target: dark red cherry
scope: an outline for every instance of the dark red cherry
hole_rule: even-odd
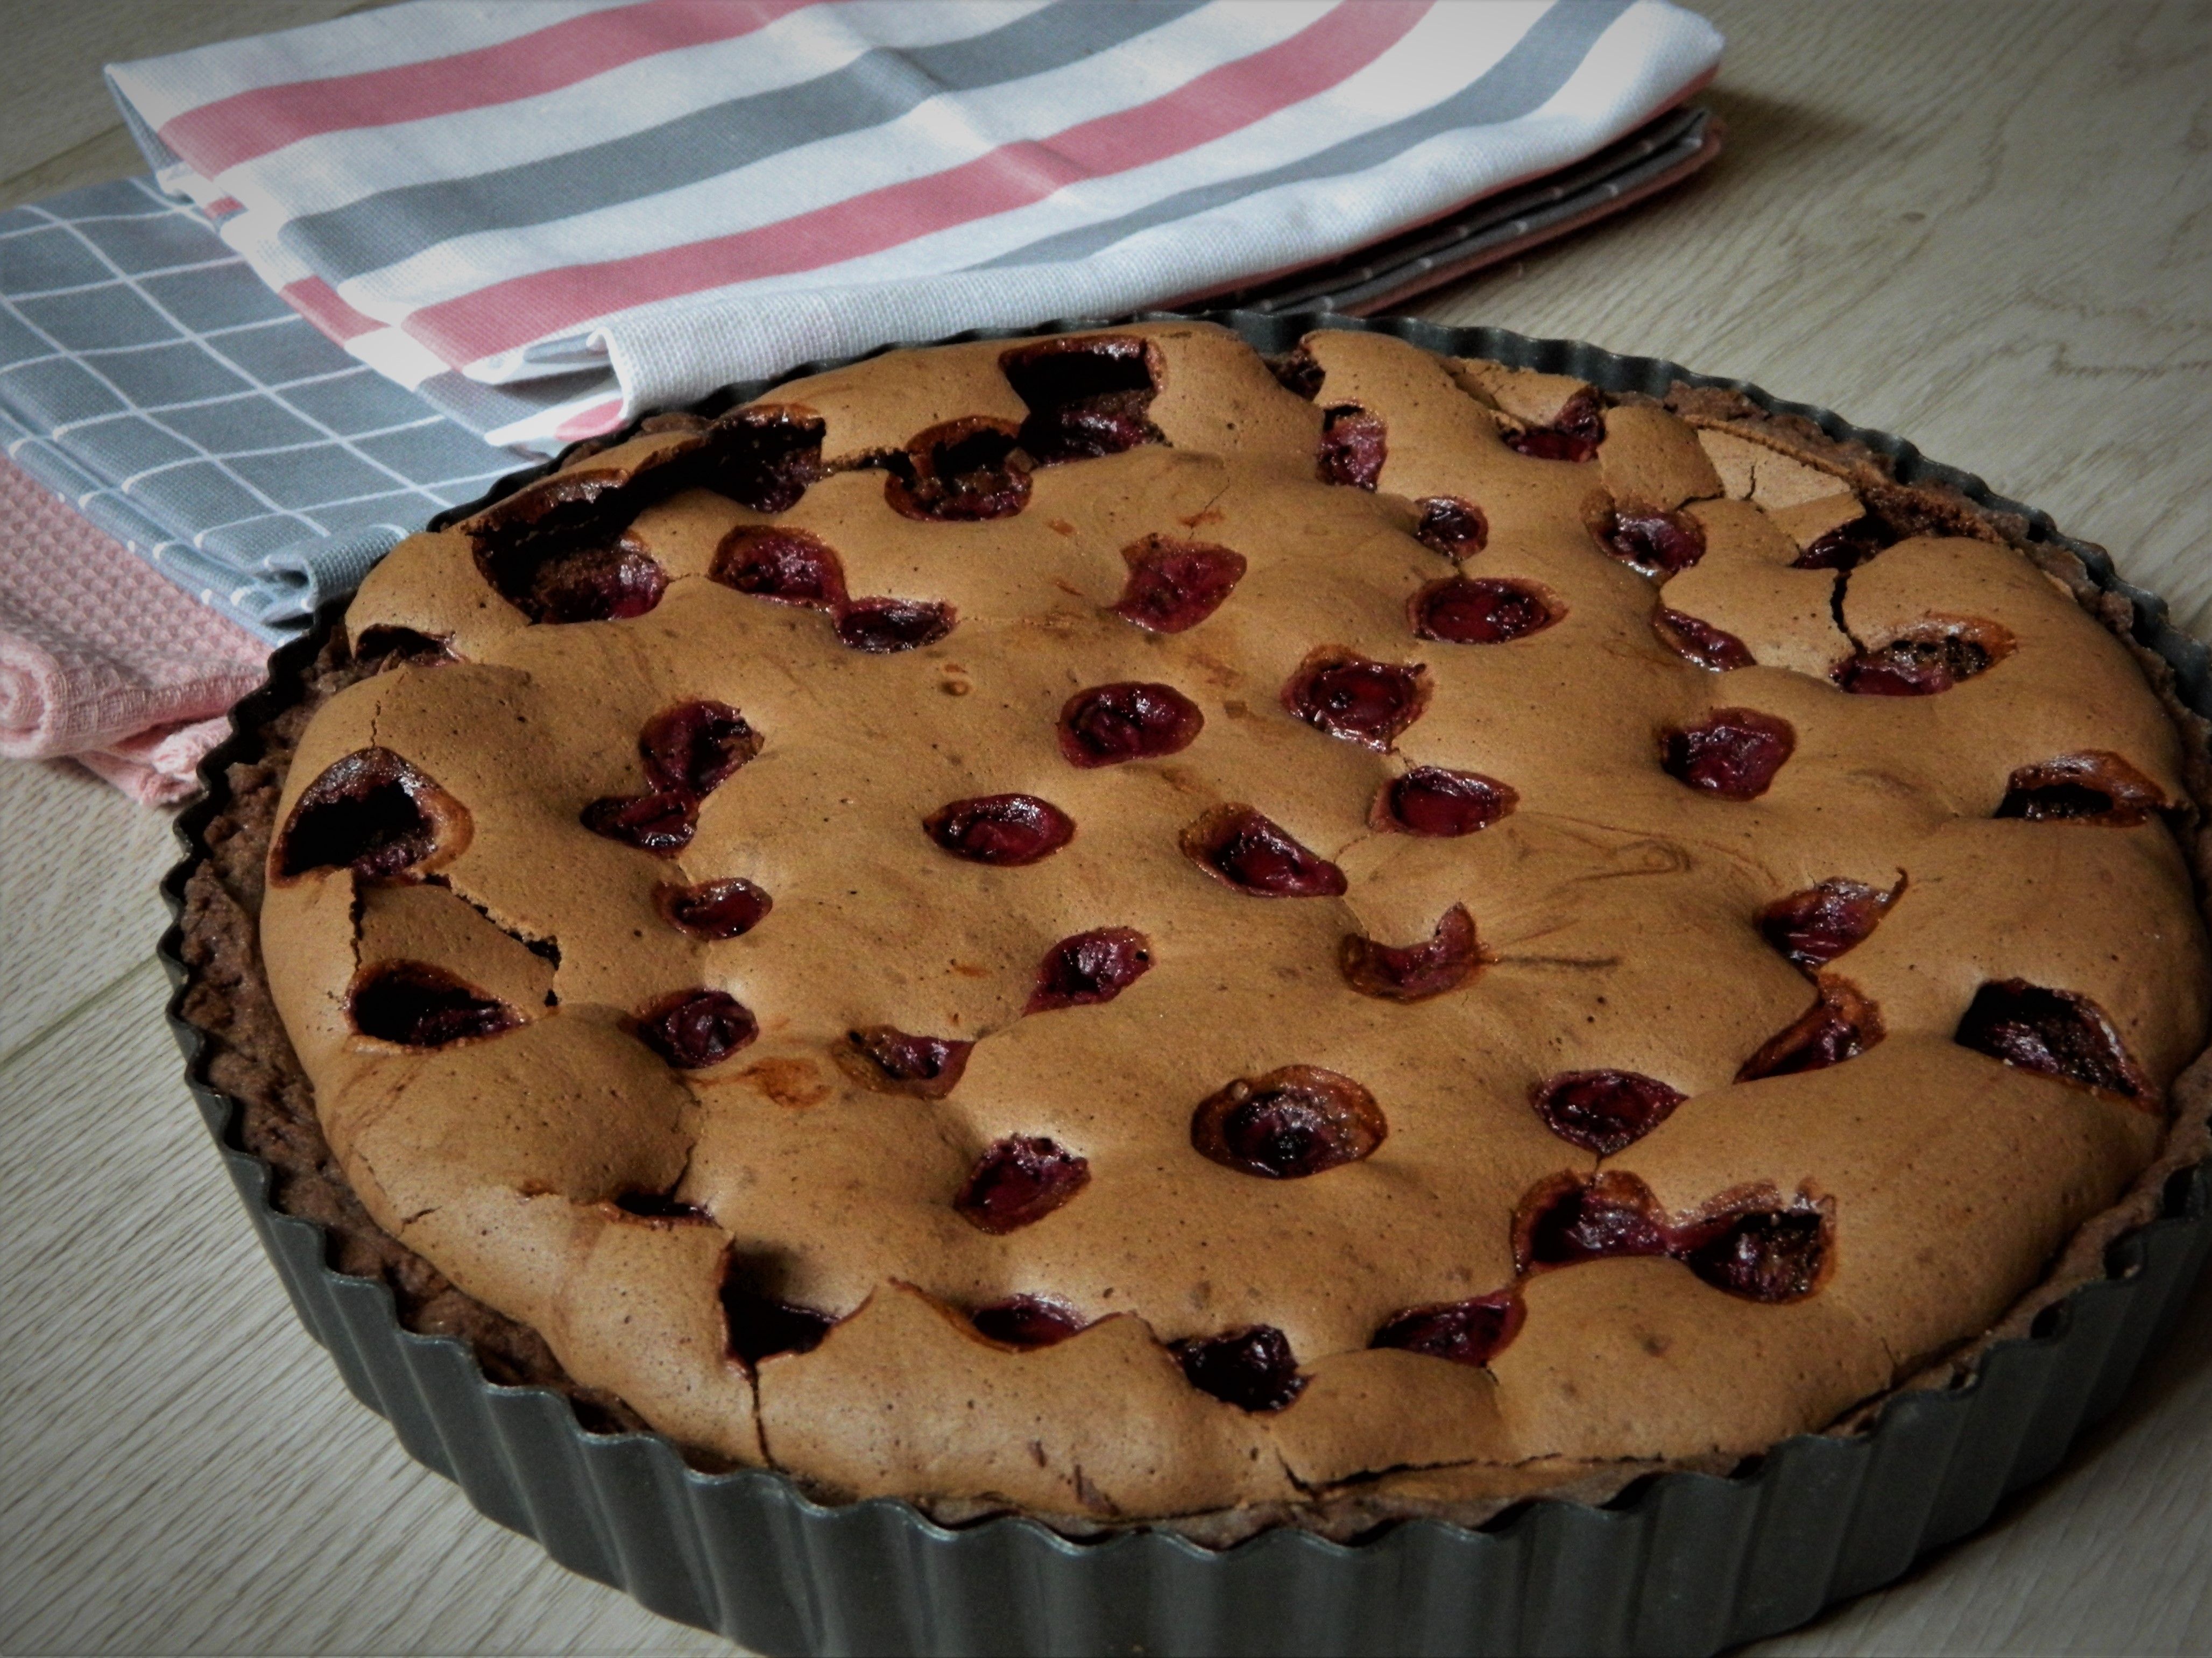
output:
[[[1564,615],[1564,608],[1533,583],[1498,579],[1453,577],[1431,583],[1417,592],[1408,604],[1412,629],[1419,637],[1459,644],[1493,644],[1507,642],[1548,629]]]
[[[1475,504],[1456,496],[1426,497],[1414,503],[1421,514],[1415,532],[1417,539],[1431,550],[1455,561],[1479,554],[1486,545],[1488,529],[1486,517]]]
[[[1695,519],[1684,513],[1632,510],[1610,513],[1596,529],[1597,538],[1611,556],[1646,574],[1671,575],[1696,564],[1706,551],[1703,531]]]
[[[1662,765],[1668,774],[1689,786],[1730,801],[1746,801],[1763,795],[1794,750],[1795,729],[1778,717],[1744,708],[1715,709],[1696,726],[1664,733]]]
[[[1073,695],[1060,711],[1057,732],[1061,752],[1071,764],[1088,768],[1172,755],[1189,747],[1205,723],[1199,707],[1171,686],[1155,683],[1123,682],[1089,688]]]
[[[1896,539],[1875,519],[1863,517],[1824,533],[1803,549],[1793,562],[1792,568],[1850,571],[1873,556]]]
[[[1082,1331],[1089,1323],[1077,1311],[1062,1303],[1047,1297],[1018,1296],[975,1309],[970,1320],[980,1334],[1002,1344],[1025,1349],[1053,1345]]]
[[[1370,1348],[1403,1350],[1468,1365],[1486,1365],[1510,1343],[1524,1321],[1525,1309],[1518,1296],[1510,1290],[1459,1302],[1418,1307],[1394,1315],[1377,1329],[1370,1341]]]
[[[1253,1078],[1238,1078],[1200,1103],[1194,1114],[1191,1130],[1193,1146],[1211,1160],[1243,1174],[1276,1180],[1306,1178],[1365,1158],[1377,1148],[1389,1132],[1382,1111],[1369,1091],[1346,1076],[1316,1066],[1291,1065]]]
[[[778,1354],[810,1352],[818,1346],[836,1320],[825,1311],[792,1303],[768,1291],[759,1281],[772,1275],[775,1263],[748,1260],[732,1254],[726,1266],[720,1297],[724,1311],[729,1352],[750,1369]]]
[[[1698,1241],[1677,1246],[1676,1254],[1700,1279],[1731,1294],[1761,1303],[1779,1303],[1802,1299],[1816,1287],[1827,1256],[1827,1228],[1819,1211],[1807,1207],[1753,1210],[1718,1218],[1690,1230]]]
[[[599,835],[663,857],[673,857],[689,845],[696,829],[696,799],[686,791],[664,790],[631,797],[605,797],[590,803],[580,816],[584,826]]]
[[[656,789],[703,796],[759,753],[762,740],[735,708],[717,701],[698,701],[676,705],[653,716],[640,732],[639,745],[647,778]]]
[[[371,964],[357,975],[349,993],[349,1011],[355,1029],[366,1036],[408,1047],[433,1048],[456,1042],[498,1035],[522,1023],[520,1012],[444,969],[427,963],[394,959]]]
[[[1375,490],[1388,452],[1386,428],[1382,418],[1353,404],[1333,406],[1325,410],[1317,463],[1318,477],[1325,483]]]
[[[1482,964],[1474,922],[1464,907],[1455,904],[1439,919],[1429,940],[1413,945],[1395,949],[1357,934],[1345,936],[1340,948],[1340,966],[1347,982],[1358,992],[1376,998],[1410,1003],[1444,993],[1470,981]]]
[[[1559,1072],[1532,1090],[1531,1102],[1551,1131],[1561,1139],[1604,1157],[1613,1155],[1653,1131],[1686,1096],[1663,1082],[1639,1073],[1613,1070]]]
[[[655,905],[665,920],[679,931],[702,940],[723,940],[740,937],[758,924],[773,906],[770,896],[763,890],[743,878],[733,878],[689,886],[665,883],[655,889]]]
[[[276,865],[280,878],[291,878],[323,868],[349,868],[367,879],[389,879],[429,861],[442,846],[449,853],[467,844],[471,822],[465,809],[427,775],[391,750],[372,747],[354,751],[331,764],[302,792],[277,840]]]
[[[1148,631],[1168,634],[1183,632],[1206,620],[1224,601],[1248,570],[1245,557],[1227,547],[1150,535],[1122,551],[1130,572],[1121,596],[1114,607],[1115,613]]]
[[[489,552],[479,549],[477,562],[496,590],[535,623],[568,623],[627,618],[644,614],[657,606],[668,584],[665,572],[644,548],[625,531],[609,538],[583,541],[550,531]]]
[[[711,568],[711,579],[742,592],[792,604],[835,610],[847,598],[843,574],[836,553],[810,531],[778,525],[747,525],[732,530],[720,544]]]
[[[1796,965],[1808,971],[1824,966],[1864,940],[1881,920],[1893,895],[1851,880],[1836,878],[1772,902],[1759,913],[1757,924],[1765,941]]]
[[[1836,977],[1820,978],[1819,996],[1808,1011],[1764,1045],[1743,1065],[1738,1074],[1738,1081],[1800,1073],[1842,1063],[1879,1042],[1885,1033],[1878,1008],[1846,981]]]
[[[885,598],[866,598],[848,602],[838,613],[835,626],[840,642],[852,649],[876,654],[897,653],[936,642],[950,634],[957,618],[953,606],[946,604]]]
[[[1831,676],[1844,691],[1856,695],[1916,696],[1939,694],[1984,671],[2013,650],[2009,632],[1990,623],[1936,624],[1897,636],[1879,647],[1864,650],[1837,667]]]
[[[906,1033],[889,1026],[872,1026],[850,1030],[848,1039],[853,1060],[846,1067],[867,1085],[880,1091],[902,1093],[924,1098],[942,1098],[958,1084],[974,1045],[973,1042]]]
[[[1224,883],[1255,896],[1338,896],[1346,890],[1345,878],[1337,866],[1304,847],[1274,823],[1249,806],[1226,805],[1212,809],[1185,829],[1180,841],[1185,855]]]
[[[705,443],[690,464],[702,484],[758,513],[782,513],[796,505],[808,486],[824,475],[821,448],[827,427],[821,418],[786,408],[769,405],[735,410],[719,418],[708,428]]]
[[[1091,1179],[1087,1160],[1042,1137],[1013,1137],[996,1142],[975,1165],[954,1200],[954,1206],[970,1224],[986,1233],[1002,1235],[1036,1222],[1075,1198]]]
[[[1020,866],[1036,863],[1067,844],[1075,833],[1075,823],[1052,804],[1032,795],[1012,793],[975,798],[951,803],[924,821],[925,832],[945,851],[967,860],[999,867]]]
[[[1416,767],[1384,786],[1370,817],[1376,827],[1426,836],[1448,837],[1467,835],[1487,828],[1514,810],[1519,797],[1510,786],[1477,774],[1433,767]]]
[[[2109,1017],[2094,1000],[2078,993],[2046,988],[2016,979],[1985,982],[1980,987],[1954,1034],[1956,1042],[2011,1065],[2138,1101],[2152,1099],[2156,1090],[2126,1050]]]
[[[1654,614],[1653,630],[1661,641],[1686,659],[1699,666],[1715,671],[1731,671],[1756,665],[1750,649],[1737,637],[1688,615],[1662,607]]]
[[[1027,506],[1030,492],[1030,459],[1018,446],[1018,431],[1010,422],[970,416],[930,428],[910,440],[904,451],[890,458],[885,501],[902,516],[921,520],[952,522],[990,519],[1017,514]]]
[[[2117,753],[2086,751],[2018,768],[2010,775],[2008,789],[1994,816],[2032,821],[2070,821],[2107,827],[2134,827],[2167,805],[2159,786]]]
[[[1328,735],[1386,751],[1425,708],[1431,688],[1421,665],[1384,664],[1334,647],[1324,647],[1310,654],[1281,691],[1282,704],[1289,713]]]
[[[1605,434],[1601,416],[1594,396],[1580,391],[1568,398],[1548,427],[1538,427],[1505,434],[1504,442],[1519,453],[1536,459],[1580,463],[1594,459]]]
[[[1107,336],[1075,339],[1054,339],[1011,349],[1000,355],[1001,370],[1030,412],[1019,429],[1020,446],[1041,465],[1105,456],[1164,440],[1146,415],[1158,386],[1153,360],[1157,350],[1133,336]]]
[[[1515,1227],[1516,1255],[1522,1266],[1557,1266],[1607,1257],[1663,1255],[1668,1253],[1669,1239],[1656,1200],[1645,1183],[1632,1175],[1608,1169],[1585,1181],[1574,1175],[1561,1175],[1539,1185],[1523,1199]]]
[[[755,1040],[758,1025],[748,1010],[725,992],[702,988],[677,992],[659,999],[642,1011],[631,1025],[636,1035],[669,1065],[680,1069],[702,1069],[719,1063]]]
[[[1196,1388],[1249,1412],[1271,1412],[1286,1407],[1303,1392],[1306,1379],[1297,1374],[1297,1362],[1284,1333],[1272,1326],[1255,1325],[1211,1338],[1181,1340],[1170,1345],[1190,1382]]]
[[[1036,987],[1024,1011],[1033,1013],[1111,1001],[1150,969],[1152,958],[1145,935],[1127,927],[1109,927],[1074,935],[1055,944],[1038,966]]]

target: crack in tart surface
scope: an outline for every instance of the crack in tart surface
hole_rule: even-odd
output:
[[[225,867],[229,984],[252,979],[250,908],[284,1035],[302,1189],[382,1242],[352,1245],[524,1378],[557,1375],[619,1425],[642,1421],[722,1464],[776,1466],[830,1497],[893,1495],[1103,1521],[1317,1507],[1352,1490],[1417,1502],[1513,1497],[1595,1470],[1725,1462],[1835,1418],[1990,1327],[2160,1154],[2173,1078],[2205,1044],[2207,951],[2185,852],[2195,757],[2127,646],[1981,514],[1717,392],[1607,400],[1579,382],[1334,331],[1271,362],[1212,326],[1181,323],[894,353],[798,382],[714,420],[666,416],[389,556],[347,614],[353,649],[255,779]]]

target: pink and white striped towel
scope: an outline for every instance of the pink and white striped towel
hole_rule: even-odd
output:
[[[1712,75],[1723,43],[1705,20],[1661,0],[422,0],[109,70],[112,83],[165,189],[198,202],[264,279],[354,354],[410,388],[453,373],[525,396],[492,441],[542,447],[614,428],[642,410],[889,341],[1140,310],[1333,258],[1592,154],[1692,94]]]

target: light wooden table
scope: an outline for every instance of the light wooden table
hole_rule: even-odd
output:
[[[1621,222],[1432,296],[1422,314],[1583,337],[1747,378],[1913,439],[2115,550],[2124,573],[2166,592],[2200,635],[2212,624],[2212,11],[2204,6],[1715,0],[1731,52],[1711,100],[1732,126],[1730,153],[1703,178]],[[291,1315],[183,1090],[149,949],[163,922],[152,886],[173,855],[167,823],[64,766],[0,765],[0,1607],[5,1653],[708,1653],[729,1649],[558,1569],[403,1456],[382,1423],[353,1403]],[[2204,1653],[2212,1650],[2212,1288],[2200,1291],[2174,1346],[2057,1477],[2009,1504],[1990,1530],[1762,1653]],[[342,0],[79,0],[11,9],[0,72],[0,203],[136,170],[96,65],[349,10]]]

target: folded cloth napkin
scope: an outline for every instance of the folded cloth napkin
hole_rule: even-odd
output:
[[[196,763],[228,732],[223,713],[264,677],[265,647],[259,640],[198,604],[14,465],[0,459],[0,757],[74,757],[143,803],[168,804],[194,792]]]
[[[198,211],[138,179],[99,185],[0,214],[0,451],[195,598],[270,641],[299,629],[324,598],[349,592],[386,550],[444,507],[473,499],[522,463],[350,357],[270,292]],[[0,520],[0,538],[21,533]]]
[[[550,0],[462,6],[424,0],[110,69],[111,82],[164,188],[196,202],[269,285],[362,360],[452,410],[471,398],[493,441],[543,446],[613,428],[641,411],[807,361],[963,330],[1130,313],[1335,259],[1591,155],[1681,101],[1712,74],[1722,40],[1703,19],[1658,0],[1186,3],[1170,0],[813,4],[803,0]]]

